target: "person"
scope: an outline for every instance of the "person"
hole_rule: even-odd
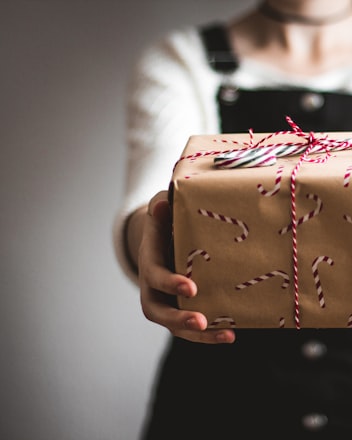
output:
[[[172,170],[190,135],[245,132],[252,128],[254,132],[272,132],[289,129],[284,116],[288,115],[305,131],[352,131],[352,6],[349,0],[265,0],[248,12],[228,20],[175,30],[145,50],[136,66],[128,97],[128,147],[129,161],[125,201],[116,219],[115,240],[118,260],[126,274],[139,287],[142,309],[147,319],[170,330],[170,342],[162,358],[149,413],[141,436],[142,440],[203,439],[238,438],[242,440],[263,437],[274,439],[344,439],[352,436],[352,419],[350,415],[352,388],[352,334],[346,329],[226,329],[208,330],[205,316],[198,312],[177,309],[175,299],[177,295],[192,297],[197,294],[197,286],[192,280],[167,268],[167,249],[171,234],[171,220],[167,192]]]

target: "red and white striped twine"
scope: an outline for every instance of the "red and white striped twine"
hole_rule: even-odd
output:
[[[297,329],[300,329],[300,321],[299,298],[299,293],[298,270],[298,259],[297,236],[297,225],[296,202],[296,177],[300,168],[302,164],[306,159],[315,144],[313,135],[311,132],[310,136],[309,145],[306,151],[302,154],[291,175],[291,208],[292,230],[292,245],[293,271],[294,293],[294,312],[295,310],[294,318]]]
[[[328,155],[323,161],[327,159],[330,151],[340,151],[347,150],[352,148],[352,138],[342,139],[330,139],[327,134],[320,133],[320,137],[316,136],[313,132],[307,133],[303,132],[299,126],[287,115],[286,120],[292,130],[283,130],[272,133],[265,136],[255,143],[254,142],[253,130],[249,128],[249,142],[239,142],[235,140],[227,139],[214,139],[214,143],[231,144],[251,149],[262,147],[271,148],[275,151],[275,155],[278,157],[290,156],[305,153],[311,142],[314,141],[314,148],[310,149],[309,153],[316,153],[323,152]],[[178,163],[184,160],[194,160],[201,157],[214,156],[238,151],[238,147],[225,150],[215,150],[199,151],[188,155],[182,156],[175,162],[174,170]],[[304,140],[301,142],[274,143],[268,144],[267,141],[277,136],[282,135],[296,135]],[[313,162],[321,162],[321,159],[314,159]]]
[[[275,149],[275,154],[279,157],[295,155],[304,153],[306,149],[310,144],[310,140],[314,139],[315,146],[311,153],[317,153],[321,152],[340,151],[352,148],[352,139],[330,139],[327,134],[320,133],[320,138],[312,132],[308,133],[303,132],[301,128],[288,116],[285,117],[292,130],[284,130],[271,133],[254,143],[253,130],[249,129],[250,142],[239,142],[235,140],[227,139],[214,139],[214,142],[246,146],[249,150],[263,146]],[[281,136],[284,135],[295,135],[304,139],[303,142],[274,143],[269,145],[267,141],[277,136]],[[221,151],[223,153],[237,151],[237,149],[231,149],[233,150]]]

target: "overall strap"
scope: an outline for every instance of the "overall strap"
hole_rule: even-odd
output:
[[[209,64],[214,71],[225,73],[232,73],[238,66],[238,61],[233,53],[229,43],[226,29],[223,23],[214,23],[200,28],[200,34],[206,51]]]

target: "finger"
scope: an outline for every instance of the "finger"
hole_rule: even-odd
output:
[[[211,329],[207,329],[207,321],[205,316],[199,312],[183,311],[170,312],[170,321],[165,323],[165,325],[173,335],[187,340],[193,342],[212,344],[227,343],[233,343],[235,339],[235,334],[233,330],[229,329],[221,329],[217,330]],[[165,319],[168,314],[164,312],[161,316]]]
[[[212,344],[225,343],[232,343],[235,339],[235,335],[232,329],[218,329],[220,330],[207,329],[207,321],[205,316],[198,312],[180,310],[172,306],[168,303],[168,296],[161,292],[157,292],[145,286],[142,290],[141,298],[142,308],[145,315],[149,320],[165,327],[175,336],[194,342],[208,343]]]
[[[150,261],[149,264],[140,263],[140,283],[144,282],[148,286],[152,289],[172,295],[180,295],[184,297],[194,297],[197,293],[197,287],[193,280],[183,275],[172,272],[165,267]]]
[[[164,206],[168,207],[169,212],[170,212],[170,208],[168,200],[168,192],[164,190],[159,192],[155,195],[152,198],[149,202],[147,211],[150,216],[158,215],[155,209],[157,205]]]
[[[151,321],[167,328],[170,332],[174,334],[179,331],[192,329],[196,331],[202,331],[206,329],[207,323],[205,316],[197,312],[188,312],[179,310],[176,304],[171,304],[168,301],[169,297],[167,295],[154,292],[151,296],[146,292],[141,298],[142,309],[145,316]]]
[[[207,321],[205,316],[198,312],[182,311],[179,316],[175,316],[175,322],[172,322],[170,330],[173,335],[194,342],[211,344],[228,343],[233,343],[235,339],[235,332],[231,329],[207,329]]]
[[[191,342],[201,343],[208,344],[232,344],[236,339],[234,331],[229,329],[225,329],[223,330],[217,330],[195,331],[188,331],[186,330],[172,333],[176,336],[187,340]]]

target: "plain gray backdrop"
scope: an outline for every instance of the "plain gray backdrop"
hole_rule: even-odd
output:
[[[225,19],[255,3],[243,0],[115,0],[0,0],[0,229],[1,233],[0,254],[0,359],[1,377],[0,400],[0,440],[137,440],[147,408],[155,374],[167,337],[167,331],[145,320],[140,309],[138,291],[125,277],[115,261],[111,233],[113,220],[122,200],[125,171],[124,109],[126,84],[131,66],[143,48],[170,30],[192,24],[201,24],[213,19]]]

